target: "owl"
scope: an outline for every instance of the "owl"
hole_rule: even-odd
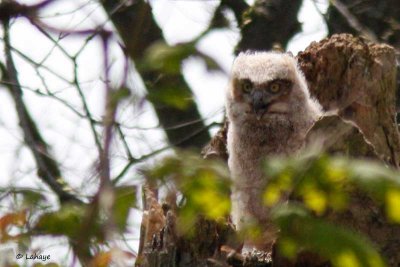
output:
[[[321,106],[310,97],[305,79],[298,67],[295,59],[289,54],[274,52],[245,52],[238,55],[233,65],[226,97],[226,107],[229,124],[227,136],[228,164],[233,180],[232,197],[232,215],[233,221],[239,230],[254,222],[263,227],[264,235],[261,239],[263,244],[255,244],[254,247],[258,249],[265,249],[271,246],[276,236],[276,232],[269,218],[268,209],[262,202],[262,196],[267,185],[268,179],[263,171],[262,162],[267,156],[287,156],[296,154],[302,147],[307,132],[321,114]]]

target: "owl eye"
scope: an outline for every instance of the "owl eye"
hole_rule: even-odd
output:
[[[276,83],[274,83],[269,87],[269,91],[272,93],[277,93],[279,92],[281,88],[280,84]]]
[[[252,85],[251,81],[247,80],[244,80],[242,83],[242,88],[243,92],[248,93],[250,93],[252,89]]]

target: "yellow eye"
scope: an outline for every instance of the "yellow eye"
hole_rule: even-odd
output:
[[[243,92],[248,93],[250,93],[252,89],[252,83],[248,80],[244,80],[242,84],[242,88]]]
[[[270,86],[269,91],[272,93],[278,93],[280,90],[281,89],[280,84],[276,83],[274,83]]]

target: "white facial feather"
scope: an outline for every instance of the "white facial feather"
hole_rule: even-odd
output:
[[[232,76],[236,77],[240,79],[249,78],[253,81],[259,83],[272,80],[278,78],[289,78],[293,79],[296,72],[296,64],[294,59],[288,55],[279,53],[269,52],[241,52],[235,60],[232,69]]]

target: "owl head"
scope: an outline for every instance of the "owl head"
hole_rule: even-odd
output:
[[[274,118],[280,118],[284,119],[303,108],[301,106],[307,105],[310,98],[305,80],[300,70],[298,69],[296,60],[291,55],[282,53],[272,52],[246,52],[238,55],[234,62],[232,69],[232,73],[228,90],[227,103],[228,116],[234,117],[230,119],[236,120],[241,118],[247,121],[258,121],[262,122]]]

